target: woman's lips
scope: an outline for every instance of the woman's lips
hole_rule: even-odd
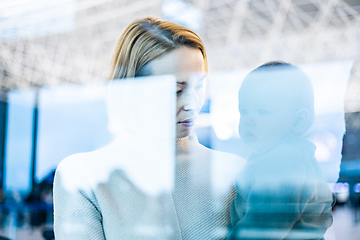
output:
[[[195,123],[194,119],[186,119],[184,120],[180,121],[177,123],[185,127],[193,127]]]

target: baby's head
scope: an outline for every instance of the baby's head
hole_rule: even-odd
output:
[[[239,91],[239,110],[240,114],[239,133],[243,141],[255,150],[259,150],[278,140],[289,137],[302,137],[311,126],[314,118],[314,95],[311,82],[307,75],[297,67],[287,63],[281,62],[270,62],[262,65],[251,72],[246,76]]]

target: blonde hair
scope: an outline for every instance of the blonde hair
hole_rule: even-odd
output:
[[[147,67],[147,63],[165,53],[182,46],[192,47],[201,51],[204,61],[204,67],[207,72],[207,58],[203,42],[197,34],[191,30],[187,28],[171,22],[163,21],[157,18],[151,17],[146,17],[134,21],[128,26],[121,36],[116,45],[111,64],[109,79],[117,79],[151,75],[151,70]]]

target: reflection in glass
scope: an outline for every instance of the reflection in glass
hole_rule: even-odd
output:
[[[311,81],[305,73],[299,68],[283,62],[269,62],[250,72],[243,81],[238,94],[239,102],[238,108],[240,113],[239,133],[243,142],[254,150],[244,168],[238,175],[236,181],[237,193],[231,204],[231,221],[229,239],[263,239],[267,238],[284,239],[322,239],[326,231],[332,225],[332,216],[331,209],[335,202],[335,198],[326,182],[315,155],[316,146],[304,137],[314,122],[314,93]]]

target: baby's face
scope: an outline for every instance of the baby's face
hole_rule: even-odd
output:
[[[285,95],[281,85],[275,81],[257,80],[253,80],[244,82],[239,91],[239,110],[240,114],[239,133],[242,140],[252,148],[257,151],[278,140],[293,135],[292,131],[296,121],[294,108],[292,98],[285,93]]]

